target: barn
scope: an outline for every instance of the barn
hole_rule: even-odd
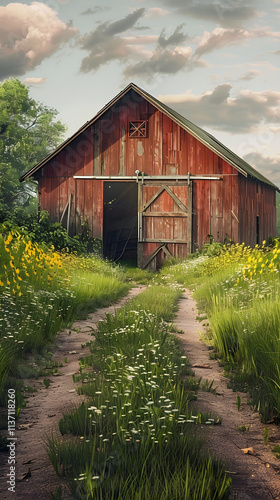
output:
[[[115,260],[127,258],[136,260],[139,267],[156,269],[165,257],[185,257],[213,238],[216,242],[223,242],[228,239],[253,246],[276,234],[276,186],[211,135],[131,82],[95,116],[50,154],[21,177],[21,181],[32,178],[38,181],[38,196],[40,210],[48,210],[52,222],[61,221],[71,236],[81,232],[82,223],[87,220],[93,238],[98,238],[102,243],[102,252],[105,257]]]

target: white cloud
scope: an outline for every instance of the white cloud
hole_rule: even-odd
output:
[[[137,44],[136,45],[156,44],[159,38],[159,36],[157,35],[140,35],[138,36],[126,36],[121,38],[131,45]]]
[[[198,95],[194,95],[189,91],[183,94],[177,95],[162,95],[157,98],[170,106],[190,120],[201,126],[206,126],[233,133],[247,133],[252,132],[256,133],[263,124],[278,126],[280,123],[280,92],[272,91],[266,91],[258,92],[250,90],[244,90],[239,92],[236,97],[230,97],[230,93],[232,88],[229,84],[218,85],[212,92],[209,91]]]
[[[201,38],[198,46],[195,53],[196,55],[200,56],[203,54],[211,52],[215,50],[223,48],[227,46],[232,45],[238,44],[250,39],[257,38],[268,37],[274,39],[280,39],[280,32],[272,32],[268,27],[261,28],[254,30],[248,30],[233,28],[227,28],[217,27],[211,32],[205,31]]]
[[[280,171],[279,167],[280,163],[280,155],[276,156],[267,156],[259,152],[252,152],[244,155],[244,160],[246,161],[264,175],[277,185],[280,186]]]
[[[0,7],[0,80],[12,76],[22,75],[27,71],[34,68],[47,58],[56,52],[62,44],[69,41],[79,31],[75,28],[68,26],[59,19],[57,14],[53,9],[42,3],[36,1],[29,4],[11,3],[4,7]]]
[[[235,44],[245,40],[245,39],[250,37],[249,32],[241,29],[228,29],[217,27],[211,32],[204,32],[202,37],[196,50],[196,54],[200,56],[205,53],[210,52],[214,50],[220,49],[226,46],[231,44]]]
[[[155,8],[157,7],[148,9],[145,17],[150,18],[156,18],[165,16],[169,14],[170,14],[170,12],[161,8]]]
[[[262,73],[258,70],[250,70],[246,72],[245,75],[240,78],[242,80],[248,81],[253,79],[259,76]]]
[[[24,81],[24,83],[34,85],[40,85],[45,83],[47,79],[43,77],[34,77],[32,78],[26,78]]]

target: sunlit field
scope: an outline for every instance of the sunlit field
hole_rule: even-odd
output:
[[[215,348],[218,356],[228,369],[234,384],[240,388],[249,389],[251,393],[253,406],[258,409],[262,417],[266,421],[274,418],[278,419],[280,414],[280,307],[279,284],[280,256],[280,243],[277,239],[272,246],[267,246],[265,241],[261,246],[250,248],[243,245],[234,245],[223,248],[220,255],[213,257],[202,256],[196,259],[186,261],[164,269],[163,274],[173,278],[194,290],[194,298],[198,301],[200,308],[207,313],[210,325],[209,337]]]
[[[153,285],[114,315],[110,314],[99,324],[90,347],[91,354],[81,362],[79,379],[84,382],[79,391],[88,398],[78,408],[67,413],[60,422],[60,431],[64,439],[51,435],[48,444],[48,453],[57,474],[63,477],[74,498],[103,499],[117,499],[122,500],[152,498],[159,500],[176,499],[214,499],[227,498],[230,482],[222,465],[202,451],[202,442],[196,438],[196,424],[214,425],[216,419],[189,409],[189,403],[194,397],[194,389],[200,385],[191,378],[187,359],[181,350],[177,338],[169,333],[170,323],[166,323],[163,318],[170,320],[174,314],[181,292],[180,287],[172,286]]]
[[[58,331],[64,326],[70,324],[76,316],[85,317],[87,312],[108,304],[127,293],[129,287],[125,280],[123,271],[93,256],[79,259],[73,254],[61,255],[51,249],[32,243],[28,237],[12,231],[5,234],[5,227],[0,238],[0,298],[1,302],[0,321],[0,386],[2,391],[9,375],[17,376],[17,365],[23,356],[31,352],[40,352],[49,342],[53,341]]]

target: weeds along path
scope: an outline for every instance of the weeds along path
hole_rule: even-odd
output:
[[[27,406],[21,410],[16,429],[16,493],[8,493],[6,480],[0,482],[0,499],[33,500],[38,499],[43,500],[51,498],[51,494],[60,483],[60,479],[56,475],[47,455],[45,444],[46,435],[58,432],[58,422],[67,410],[78,405],[82,401],[81,396],[77,395],[76,389],[81,383],[73,383],[73,375],[79,373],[79,358],[89,354],[89,349],[80,346],[92,339],[91,334],[93,330],[106,313],[113,313],[118,308],[122,307],[130,299],[142,292],[145,287],[140,286],[131,289],[128,295],[109,307],[99,309],[88,316],[88,320],[75,321],[70,329],[60,332],[57,336],[52,349],[53,354],[52,361],[64,364],[58,370],[58,375],[48,374],[49,388],[43,382],[43,378],[36,380],[29,379],[25,381],[25,386],[33,386],[38,391],[26,394]],[[0,461],[1,478],[5,478],[8,471],[8,454],[1,454]]]
[[[227,388],[228,381],[223,375],[223,370],[216,361],[209,358],[209,349],[200,339],[200,335],[205,329],[197,319],[198,313],[195,302],[192,298],[190,292],[186,291],[180,300],[178,313],[175,321],[178,328],[185,333],[178,335],[182,343],[183,348],[190,361],[196,378],[202,377],[202,385],[207,379],[216,389],[216,394],[200,390],[195,405],[200,412],[210,411],[213,416],[219,416],[222,420],[222,424],[209,427],[201,426],[201,432],[206,440],[206,448],[210,450],[211,454],[225,462],[232,478],[232,498],[245,499],[280,499],[280,463],[273,454],[271,448],[280,443],[280,426],[261,424],[257,411],[253,412],[247,404],[248,394],[235,392]],[[244,453],[241,449],[252,448],[254,454]],[[265,427],[268,427],[268,442],[265,446]]]

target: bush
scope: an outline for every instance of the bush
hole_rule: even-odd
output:
[[[28,213],[24,208],[18,207],[9,215],[5,212],[0,212],[0,220],[3,224],[0,228],[1,232],[5,233],[13,230],[22,234],[27,234],[32,242],[41,243],[45,243],[48,247],[52,246],[56,250],[60,250],[67,249],[71,252],[76,252],[79,254],[89,252],[100,253],[100,241],[90,237],[87,219],[82,225],[82,233],[72,237],[68,235],[66,230],[59,222],[51,223],[49,219],[49,215],[47,211],[43,211],[38,214],[37,212]]]

